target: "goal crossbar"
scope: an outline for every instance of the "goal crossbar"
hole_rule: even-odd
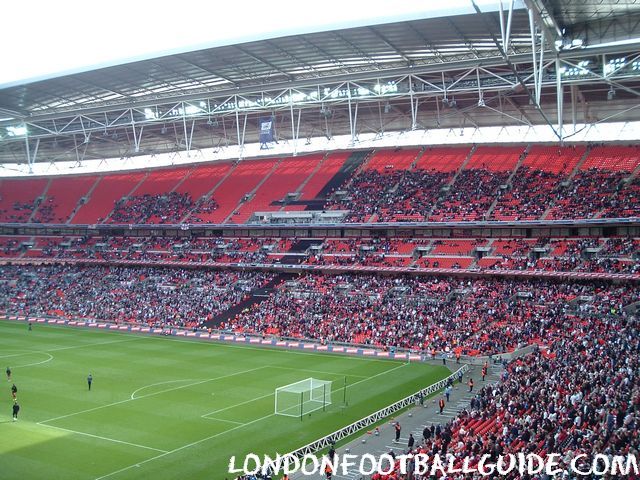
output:
[[[331,402],[331,381],[322,380],[313,378],[308,378],[275,389],[275,414],[302,418],[302,416],[327,407]]]

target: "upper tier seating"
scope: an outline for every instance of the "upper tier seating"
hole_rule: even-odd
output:
[[[420,149],[410,149],[406,150],[402,149],[398,149],[394,150],[379,150],[371,157],[364,170],[369,171],[374,170],[380,173],[391,172],[401,170],[407,170],[416,159],[419,153]]]
[[[113,210],[117,202],[125,196],[129,195],[143,179],[146,174],[139,172],[134,173],[106,175],[102,177],[94,188],[87,203],[82,205],[72,220],[72,224],[91,224],[104,222],[109,215]]]
[[[27,180],[19,179],[4,179],[0,181],[0,222],[27,223],[36,207],[36,200],[43,195],[46,186],[48,182],[46,179],[31,179]]]
[[[302,200],[308,200],[315,199],[323,188],[340,169],[344,164],[351,152],[336,152],[327,154],[326,158],[321,161],[320,167],[311,177],[303,188],[300,198]]]
[[[5,179],[0,182],[0,221],[86,224],[124,222],[174,223],[244,223],[252,219],[255,212],[315,210],[348,210],[345,222],[502,221],[632,217],[640,215],[640,148],[636,146],[571,146],[523,146],[440,147],[376,150],[369,157],[367,152],[339,152],[298,157],[249,160],[114,174],[30,179]],[[185,201],[175,211],[145,216],[139,216],[140,203],[161,205],[172,192]],[[367,158],[360,165],[356,156]]]
[[[264,181],[259,187],[249,201],[245,202],[237,210],[233,219],[234,223],[243,223],[250,219],[254,212],[273,211],[281,210],[282,204],[271,205],[273,202],[283,200],[287,193],[294,193],[311,174],[322,160],[322,156],[314,155],[316,156],[288,158],[279,163],[275,169]]]

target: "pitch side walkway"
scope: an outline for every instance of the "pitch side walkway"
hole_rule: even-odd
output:
[[[348,453],[358,456],[368,452],[376,456],[393,451],[396,454],[406,453],[409,434],[413,434],[417,446],[421,443],[424,426],[443,424],[454,418],[461,409],[469,406],[471,400],[477,391],[485,385],[497,382],[503,367],[499,364],[490,366],[488,374],[484,382],[481,381],[481,365],[470,365],[470,370],[464,377],[461,385],[456,379],[449,401],[446,405],[442,415],[439,412],[438,400],[445,394],[439,394],[425,401],[424,407],[416,406],[397,416],[391,418],[384,424],[379,427],[379,435],[374,435],[373,430],[360,436],[346,445],[336,448],[337,453],[341,455]],[[356,466],[344,476],[341,470],[334,473],[333,478],[340,479],[357,480],[361,478]],[[395,430],[393,424],[397,420],[402,428],[399,443],[395,443]],[[298,472],[289,477],[293,480],[302,480],[310,478]],[[470,377],[474,379],[474,392],[469,394],[467,383]],[[459,366],[452,362],[448,362],[448,366],[454,373]],[[442,363],[433,362],[433,365]]]

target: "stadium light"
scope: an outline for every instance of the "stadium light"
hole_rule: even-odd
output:
[[[620,57],[611,59],[608,63],[604,65],[604,72],[605,76],[613,73],[620,70],[626,66],[626,57]]]
[[[150,120],[156,119],[157,118],[157,114],[150,108],[145,108],[144,111],[145,119]]]
[[[22,125],[24,126],[9,126],[6,128],[8,136],[22,136],[27,134],[27,130],[26,126]]]
[[[591,72],[588,67],[590,62],[591,61],[585,60],[579,62],[576,66],[566,67],[562,66],[559,70],[560,75],[564,77],[574,77],[585,76],[591,74]]]

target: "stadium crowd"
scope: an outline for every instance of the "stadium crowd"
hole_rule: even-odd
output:
[[[261,238],[121,237],[111,236],[41,237],[37,238],[0,236],[0,257],[13,257],[75,259],[173,261],[192,263],[212,261],[224,263],[279,263],[284,256],[295,253],[297,261],[316,266],[348,266],[430,268],[440,267],[483,270],[533,270],[567,272],[590,272],[639,274],[640,240],[632,237],[608,238],[548,239],[456,239],[352,238],[316,240],[312,247],[291,252],[295,239]]]
[[[502,172],[479,168],[463,170],[454,178],[454,174],[421,169],[384,171],[366,170],[347,180],[340,189],[345,192],[343,196],[329,200],[325,205],[326,209],[350,210],[345,222],[438,221],[520,220],[542,219],[617,218],[640,216],[640,180],[636,178],[625,183],[630,173],[593,169],[579,171],[571,178],[567,171],[563,174],[549,172],[523,166],[513,176],[511,171]]]
[[[396,221],[423,221],[429,213],[442,188],[452,177],[450,173],[435,172],[424,170],[396,170],[389,172],[380,172],[376,170],[368,170],[359,174],[344,188],[346,195],[340,200],[331,200],[325,205],[326,209],[350,210],[345,222],[356,222],[379,221],[383,222]]]
[[[497,202],[487,219],[492,220],[529,220],[541,218],[547,209],[554,190],[560,182],[561,177],[553,173],[536,170],[532,170],[527,167],[522,167],[512,179],[509,188],[505,191],[499,190]]]
[[[117,202],[109,219],[109,223],[122,223],[129,224],[150,223],[173,224],[180,223],[187,213],[193,208],[194,204],[190,194],[186,193],[169,192],[165,194],[147,194],[136,196],[125,197]]]
[[[640,379],[638,375],[640,368],[640,324],[636,316],[618,310],[568,324],[558,330],[549,339],[548,348],[509,362],[498,383],[484,386],[471,401],[470,407],[462,409],[454,419],[444,424],[427,426],[421,439],[405,453],[447,456],[453,456],[455,468],[461,468],[464,458],[475,468],[483,455],[489,455],[489,463],[495,463],[501,454],[534,453],[544,457],[552,453],[560,455],[560,468],[570,470],[572,460],[586,454],[585,460],[576,462],[581,471],[588,471],[596,455],[640,455]],[[546,477],[522,476],[516,470],[499,477],[507,480]],[[396,480],[403,478],[396,472],[386,476],[374,474],[371,480]],[[482,478],[478,475],[452,474],[446,479]],[[556,478],[577,478],[575,474],[566,473]],[[615,478],[589,475],[582,478]]]
[[[397,347],[428,352],[456,351],[462,354],[485,355],[509,351],[532,342],[548,342],[556,332],[579,321],[577,314],[582,316],[617,311],[640,298],[638,290],[631,286],[616,286],[593,283],[559,283],[541,280],[479,279],[472,280],[436,277],[385,277],[362,275],[308,275],[280,285],[269,298],[230,320],[226,327],[241,332],[321,339],[327,342],[345,342],[390,348]]]
[[[0,311],[20,315],[82,318],[122,323],[127,322],[160,327],[201,327],[209,320],[242,301],[250,291],[265,284],[274,277],[268,273],[249,272],[148,268],[50,266],[39,267],[5,266],[0,267]]]
[[[188,218],[188,223],[201,223],[206,221],[201,217],[209,215],[219,208],[218,202],[212,197],[202,197],[196,204],[189,217]]]
[[[502,353],[530,343],[547,343],[560,331],[587,316],[619,311],[640,298],[640,292],[631,285],[616,285],[601,283],[564,283],[540,280],[486,279],[461,279],[441,277],[384,277],[369,275],[306,275],[279,284],[267,298],[235,316],[220,327],[238,332],[287,337],[303,337],[329,342],[345,342],[407,349],[426,352],[455,352],[472,355]],[[18,315],[48,315],[169,326],[198,327],[242,301],[251,290],[261,287],[274,278],[274,274],[189,269],[61,266],[3,266],[0,284],[0,311]]]

